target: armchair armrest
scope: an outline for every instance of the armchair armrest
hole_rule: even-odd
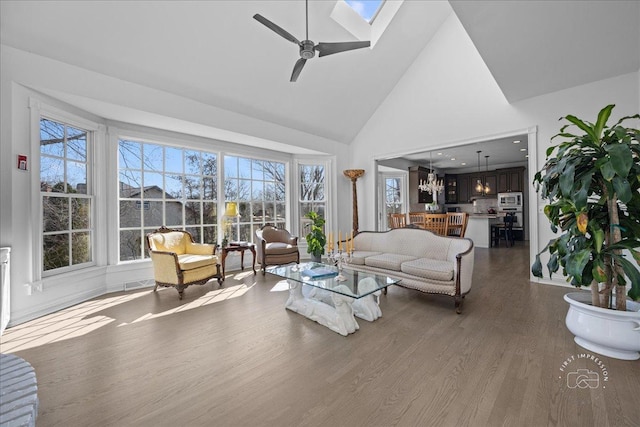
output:
[[[182,274],[179,267],[178,257],[176,253],[161,251],[150,251],[150,255],[152,260],[156,281],[167,283],[177,283],[180,276]]]

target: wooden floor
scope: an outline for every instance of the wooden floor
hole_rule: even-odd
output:
[[[472,291],[466,298],[462,315],[456,315],[452,298],[393,287],[380,299],[383,317],[372,323],[359,320],[360,330],[346,338],[283,307],[288,295],[275,276],[233,271],[220,289],[216,282],[187,289],[182,302],[174,289],[111,294],[7,330],[2,338],[2,352],[18,354],[36,368],[40,402],[38,426],[491,426],[640,426],[640,362],[620,361],[597,355],[600,363],[579,356],[590,353],[576,345],[563,323],[567,307],[561,297],[569,288],[529,284],[528,277],[528,247],[477,249]],[[598,388],[571,388],[569,374],[584,368],[599,373]]]

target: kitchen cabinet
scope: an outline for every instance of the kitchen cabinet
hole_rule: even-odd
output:
[[[488,187],[488,191],[483,195],[488,196],[497,195],[497,173],[493,172],[488,172],[484,175],[484,179],[485,187]]]
[[[470,174],[462,174],[457,176],[457,203],[469,203],[471,195],[470,190]]]
[[[445,203],[449,204],[452,203],[458,203],[457,177],[458,176],[449,174],[445,176]]]
[[[523,191],[523,180],[524,168],[511,168],[509,169],[501,169],[497,170],[497,192],[519,192]]]

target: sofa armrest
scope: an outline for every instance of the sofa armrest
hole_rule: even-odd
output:
[[[473,244],[467,251],[457,254],[454,270],[456,278],[456,294],[463,295],[469,292],[471,288],[474,264],[474,247]]]
[[[178,283],[179,279],[182,274],[179,265],[177,254],[172,252],[156,251],[151,251],[150,254],[153,264],[154,271],[154,275],[156,282],[171,283]]]
[[[209,244],[205,244],[195,243],[187,241],[186,246],[186,253],[200,255],[215,255],[216,247],[218,245]]]

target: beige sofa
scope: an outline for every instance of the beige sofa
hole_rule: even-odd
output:
[[[454,297],[456,312],[460,314],[463,298],[471,289],[474,260],[474,248],[472,239],[440,236],[426,230],[414,228],[400,228],[382,232],[361,232],[354,236],[354,250],[352,258],[347,268],[378,273],[400,279],[398,285],[428,293],[442,294]]]

